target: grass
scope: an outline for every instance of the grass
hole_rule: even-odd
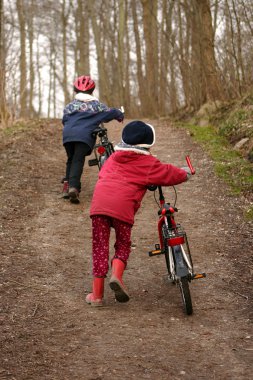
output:
[[[180,124],[181,127],[185,127],[190,133],[193,138],[202,145],[204,149],[212,159],[214,163],[215,173],[229,185],[232,194],[238,195],[242,194],[246,195],[253,192],[253,165],[241,156],[238,152],[234,150],[225,137],[221,135],[217,129],[213,125],[201,126],[189,124]],[[245,217],[250,220],[253,220],[253,205],[246,212]]]
[[[15,121],[11,125],[0,130],[4,137],[11,137],[23,134],[24,133],[29,133],[29,131],[33,131],[40,128],[41,127],[46,123],[50,122],[51,119],[19,119]]]
[[[23,119],[15,122],[10,126],[7,127],[1,130],[4,136],[9,137],[15,136],[23,133],[28,132],[35,129],[39,127],[40,123],[40,121],[39,119],[29,120],[23,120]]]

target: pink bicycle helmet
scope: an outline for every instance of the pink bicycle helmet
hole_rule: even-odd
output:
[[[95,83],[91,78],[90,76],[81,76],[77,78],[74,83],[74,88],[79,91],[86,92],[84,91],[94,90],[95,88]]]

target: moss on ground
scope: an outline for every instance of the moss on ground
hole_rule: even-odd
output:
[[[201,127],[197,125],[189,124],[179,124],[188,129],[195,140],[200,143],[212,159],[214,163],[215,171],[218,177],[222,178],[230,187],[232,193],[237,195],[242,194],[246,196],[246,197],[253,193],[253,167],[252,163],[243,158],[240,153],[234,150],[226,138],[220,134],[218,129],[211,125],[203,126]],[[251,207],[247,210],[246,215],[247,219],[253,220],[253,207]]]

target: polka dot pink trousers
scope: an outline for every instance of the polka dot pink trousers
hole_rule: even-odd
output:
[[[93,257],[93,275],[97,277],[105,277],[108,272],[109,268],[109,247],[110,233],[111,227],[115,229],[116,240],[114,245],[115,251],[114,258],[118,258],[127,263],[130,254],[131,248],[131,231],[132,225],[130,224],[108,216],[100,215],[92,216],[92,235],[93,243],[92,241]]]

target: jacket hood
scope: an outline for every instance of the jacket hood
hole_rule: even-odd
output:
[[[117,151],[133,152],[144,155],[149,155],[151,154],[148,148],[141,145],[131,145],[124,143],[126,142],[121,141],[120,143],[115,146],[114,150]]]
[[[77,100],[85,102],[87,101],[91,101],[98,100],[97,98],[89,94],[81,93],[82,92],[78,93],[77,93],[74,98]]]
[[[111,156],[113,160],[119,163],[127,163],[133,161],[134,161],[140,157],[140,159],[143,155],[143,153],[135,152],[137,151],[123,150],[116,150],[112,156]],[[149,154],[150,156],[150,153]]]

